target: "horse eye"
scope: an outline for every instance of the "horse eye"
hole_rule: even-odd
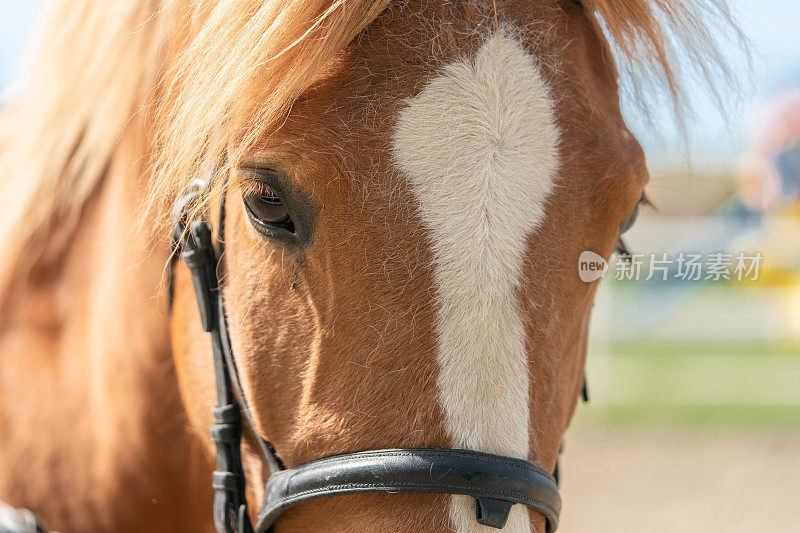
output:
[[[293,233],[295,232],[295,226],[283,202],[277,193],[272,189],[263,185],[257,190],[244,195],[244,202],[246,210],[252,221],[259,229],[270,228],[278,228],[287,230]]]
[[[632,228],[636,221],[638,217],[640,204],[638,202],[633,210],[626,216],[621,223],[619,229],[619,234],[621,235],[625,233]]]
[[[632,228],[638,218],[640,205],[649,203],[644,193],[643,193],[633,209],[623,220],[620,224],[619,229],[619,234],[621,235],[625,233]]]

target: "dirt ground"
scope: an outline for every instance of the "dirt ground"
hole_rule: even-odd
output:
[[[581,429],[568,435],[563,456],[562,479],[564,506],[559,533],[614,532],[680,533],[800,532],[800,432],[751,434],[731,433],[698,434],[645,431]]]

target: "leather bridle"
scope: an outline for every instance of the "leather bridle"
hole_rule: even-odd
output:
[[[556,531],[561,505],[556,477],[541,466],[527,460],[462,449],[426,448],[370,450],[328,457],[286,469],[270,443],[259,435],[242,388],[232,352],[218,273],[224,245],[225,194],[221,199],[217,237],[213,239],[207,211],[195,209],[214,174],[212,169],[205,182],[196,181],[176,204],[173,211],[173,232],[175,249],[190,270],[203,328],[211,336],[218,405],[212,408],[213,424],[210,429],[211,439],[216,444],[216,467],[212,483],[215,493],[213,515],[218,533],[269,533],[276,518],[285,510],[299,503],[322,497],[370,492],[419,492],[467,495],[476,498],[476,522],[495,528],[503,528],[513,504],[522,504],[541,513],[546,519],[548,533]],[[243,419],[256,438],[262,455],[271,472],[254,530],[248,515],[241,451]]]

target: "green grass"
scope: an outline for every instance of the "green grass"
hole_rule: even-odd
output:
[[[579,409],[577,424],[707,427],[726,427],[757,430],[767,427],[800,429],[800,354],[791,346],[772,343],[755,342],[719,343],[688,341],[656,342],[631,341],[605,346],[607,353],[589,353],[588,374],[592,403]]]
[[[783,355],[800,357],[800,339],[665,339],[660,339],[656,342],[650,342],[640,339],[618,339],[608,344],[609,351],[616,355],[657,356],[669,356],[687,354],[702,356],[707,355],[724,355],[728,356],[743,355],[759,356]]]
[[[618,405],[606,406],[590,405],[579,408],[574,425],[581,427],[600,425],[626,427],[677,427],[689,429],[729,429],[760,431],[766,429],[791,429],[800,430],[800,406],[755,406],[751,405],[727,406],[690,405],[676,406],[654,405]]]

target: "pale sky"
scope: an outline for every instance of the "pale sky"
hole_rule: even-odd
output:
[[[704,93],[699,83],[689,83],[687,87],[691,107],[698,119],[691,123],[691,157],[696,163],[717,162],[729,167],[743,150],[748,128],[759,119],[758,110],[760,103],[788,89],[800,86],[800,0],[730,0],[731,7],[751,45],[752,66],[747,64],[736,42],[726,42],[721,51],[732,60],[731,66],[741,88],[741,95],[731,90],[723,95],[727,119],[723,118],[713,100]],[[664,126],[663,131],[653,131],[639,121],[632,109],[626,109],[626,120],[644,146],[651,162],[665,159],[670,161],[680,159],[683,155],[681,139],[674,128]],[[659,113],[667,125],[666,109]]]
[[[730,166],[741,151],[746,135],[743,123],[757,121],[757,104],[782,90],[800,85],[800,0],[732,0],[731,5],[752,45],[752,71],[746,63],[733,42],[725,44],[722,52],[734,59],[733,68],[743,90],[741,96],[732,93],[725,94],[724,106],[729,117],[727,121],[721,116],[712,100],[703,93],[698,83],[687,84],[691,107],[699,119],[691,124],[690,157],[697,163],[712,163]],[[41,0],[0,0],[0,87],[6,88],[19,67],[20,56],[31,34],[35,19],[45,2]],[[624,105],[626,120],[644,146],[651,162],[682,160],[684,152],[680,137],[670,125],[666,108],[655,111],[659,126],[655,129],[643,123],[632,106]]]

